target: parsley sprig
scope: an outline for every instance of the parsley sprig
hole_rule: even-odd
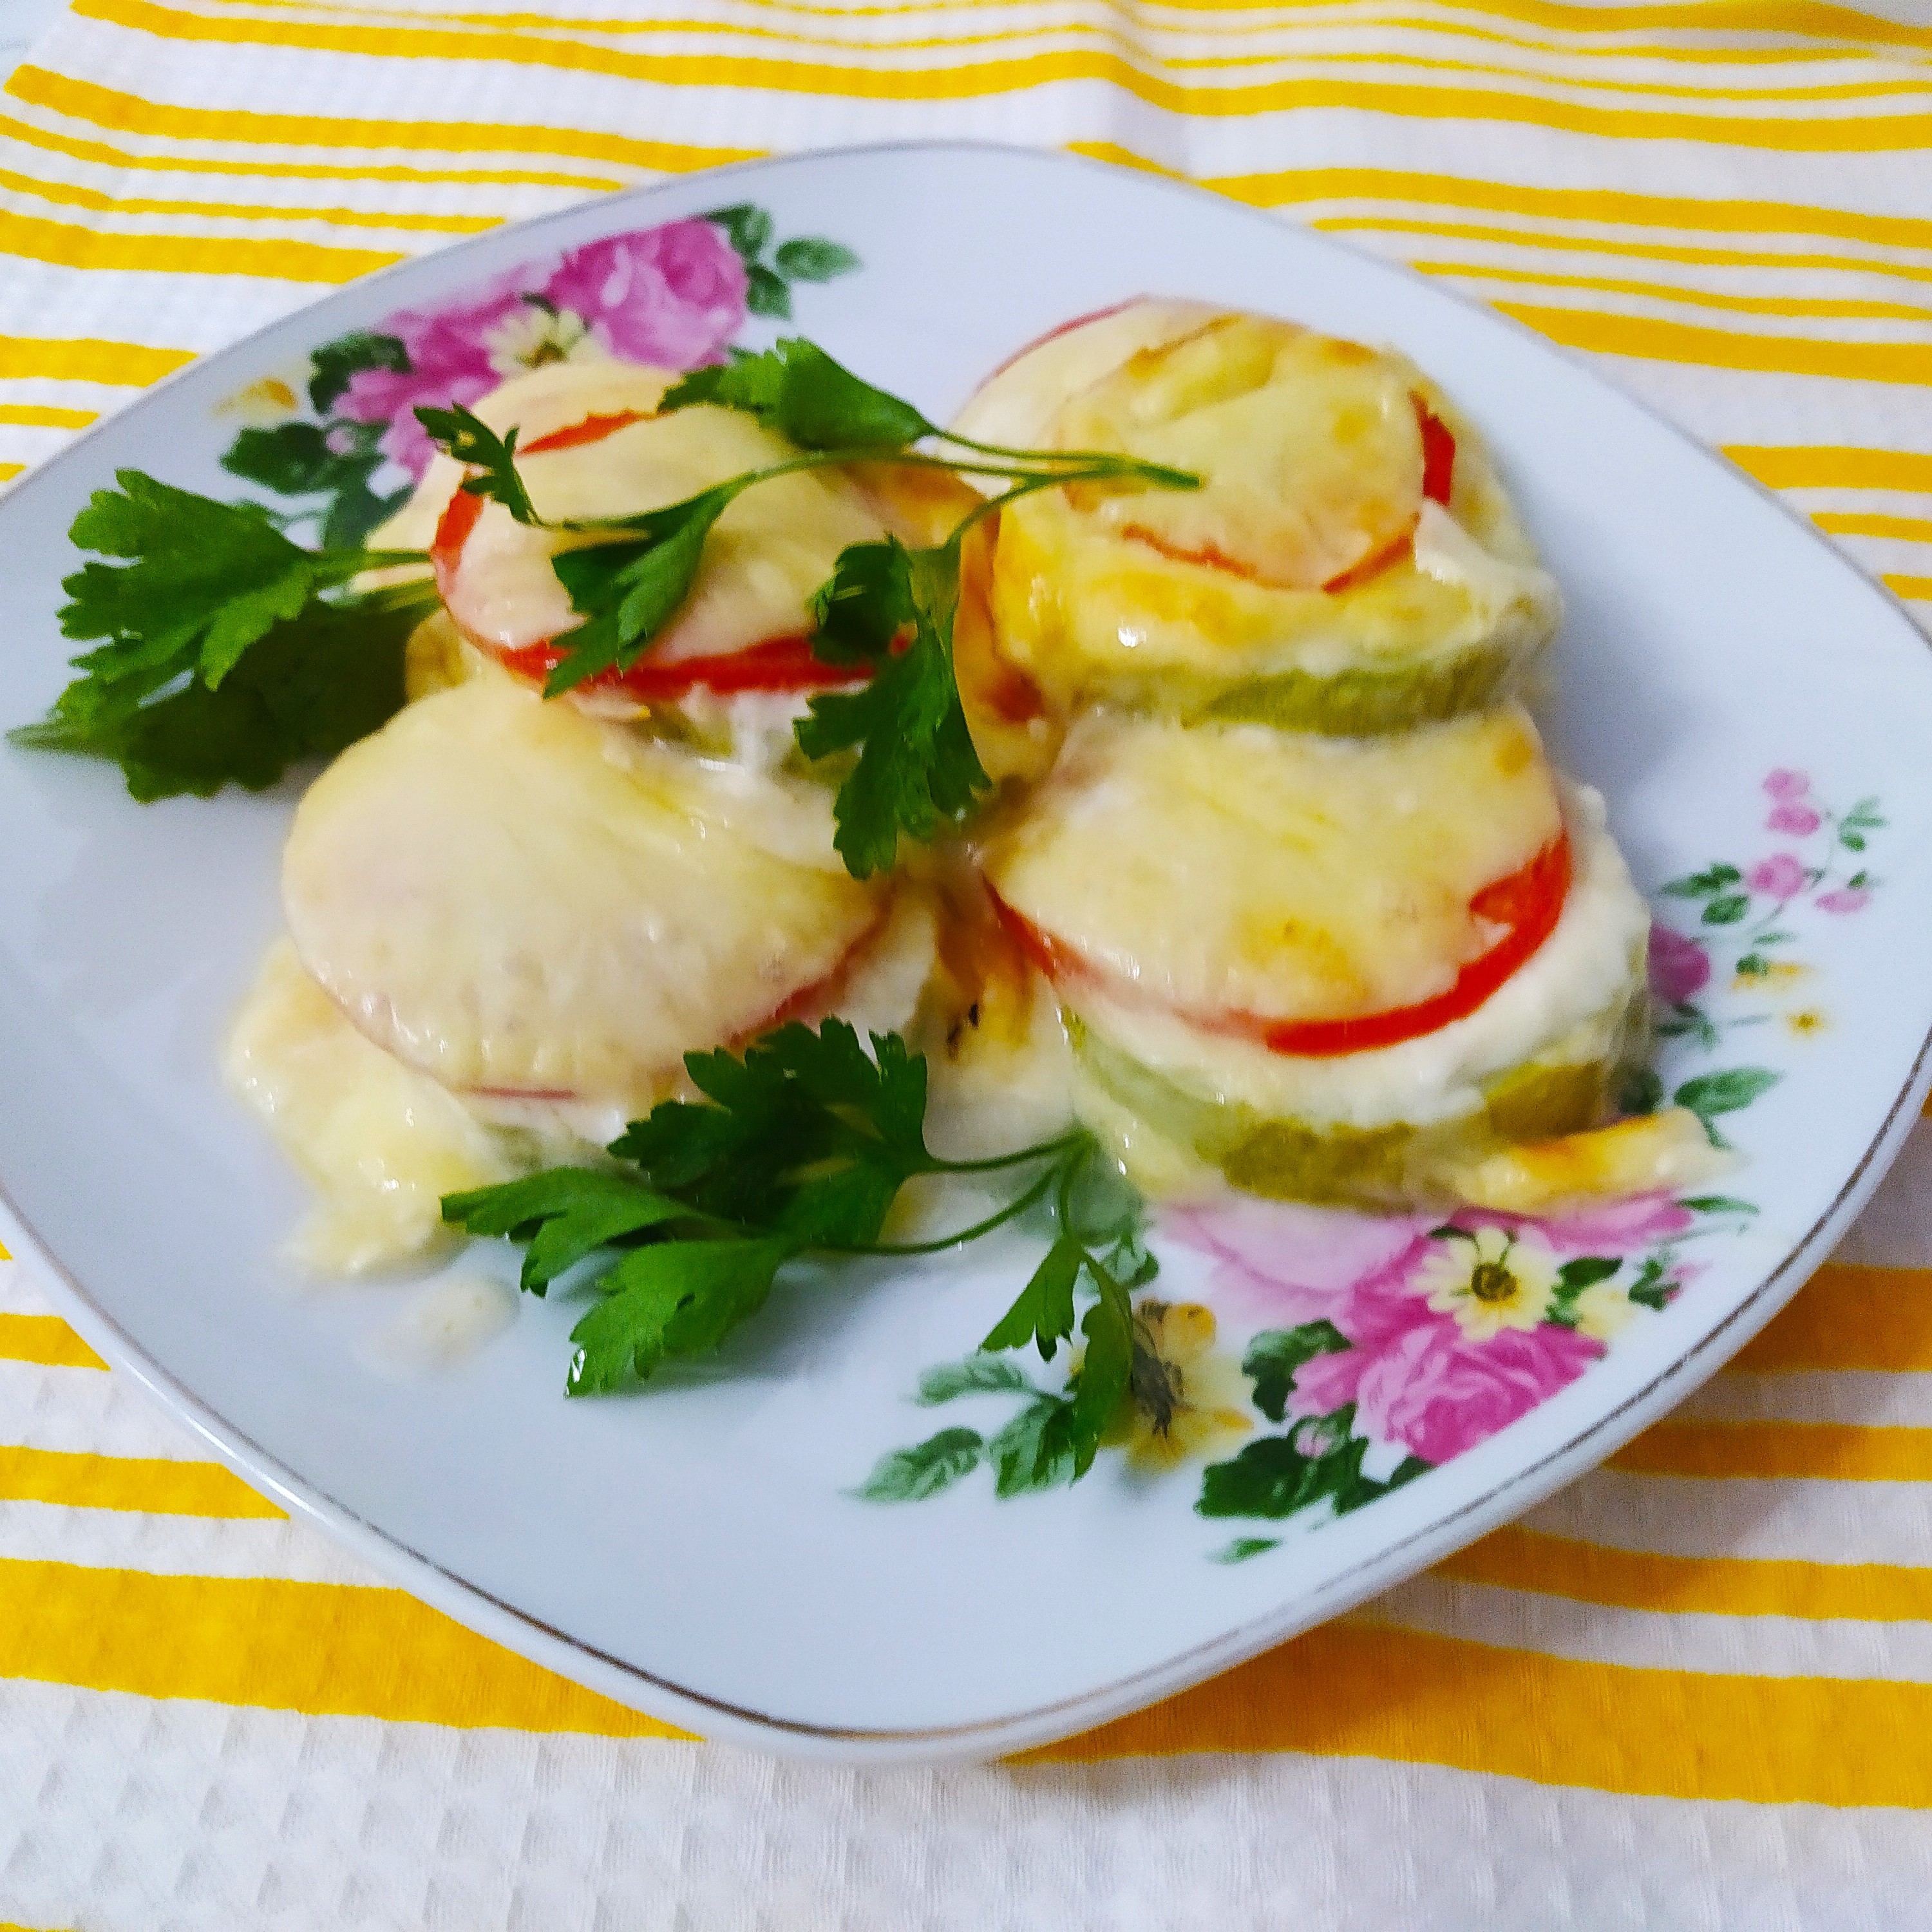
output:
[[[927,1065],[898,1034],[872,1035],[869,1053],[849,1024],[829,1018],[816,1030],[794,1022],[762,1037],[739,1056],[724,1049],[688,1054],[685,1065],[702,1100],[664,1102],[610,1145],[616,1170],[559,1167],[511,1183],[445,1197],[444,1219],[475,1235],[506,1237],[525,1246],[520,1286],[538,1297],[581,1263],[593,1302],[575,1325],[566,1392],[577,1396],[634,1387],[664,1363],[706,1354],[764,1304],[780,1268],[800,1256],[908,1256],[934,1252],[982,1236],[1051,1202],[1058,1229],[1045,1259],[981,1348],[995,1351],[1034,1343],[1046,1360],[1074,1333],[1076,1291],[1096,1293],[1082,1322],[1085,1357],[1069,1393],[1043,1411],[1038,1456],[1075,1478],[1084,1472],[1128,1384],[1136,1351],[1130,1292],[1151,1276],[1154,1264],[1138,1240],[1136,1209],[1115,1202],[1096,1228],[1082,1197],[1090,1190],[1094,1142],[1078,1130],[1000,1156],[960,1162],[934,1156],[925,1142]],[[886,1218],[904,1184],[919,1176],[993,1173],[1030,1167],[1040,1170],[1004,1204],[971,1226],[921,1242],[881,1241]]]
[[[118,562],[90,561],[62,584],[69,599],[58,615],[68,638],[105,640],[70,661],[80,674],[56,698],[46,718],[9,734],[23,746],[110,758],[122,764],[130,793],[144,800],[186,792],[207,796],[229,782],[256,789],[274,782],[290,764],[306,756],[329,756],[380,724],[403,703],[402,648],[409,632],[437,601],[430,579],[356,595],[344,587],[365,570],[426,562],[422,552],[342,548],[307,550],[287,538],[260,506],[221,502],[123,470],[116,489],[97,491],[70,528],[75,544]]]
[[[1199,487],[1195,475],[1108,452],[1018,450],[977,442],[940,429],[910,404],[862,380],[811,342],[795,339],[688,374],[664,394],[660,413],[706,404],[748,412],[796,445],[800,456],[730,478],[678,502],[626,518],[549,523],[538,513],[516,464],[516,431],[500,437],[466,410],[418,410],[418,418],[441,447],[474,470],[462,488],[496,501],[524,524],[608,535],[610,542],[560,553],[551,562],[583,623],[558,640],[566,652],[547,678],[546,695],[555,695],[609,669],[627,670],[648,648],[691,592],[711,526],[742,491],[778,476],[849,463],[885,461],[992,477],[1009,486],[973,511],[940,545],[911,550],[896,538],[848,547],[812,601],[814,653],[829,663],[872,662],[876,674],[862,690],[818,696],[796,728],[800,748],[814,760],[857,751],[835,804],[838,848],[852,874],[862,878],[893,866],[902,836],[922,843],[965,817],[991,783],[970,740],[952,664],[962,541],[973,524],[1025,493],[1077,482],[1184,489]],[[914,450],[926,440],[943,446],[940,454]]]

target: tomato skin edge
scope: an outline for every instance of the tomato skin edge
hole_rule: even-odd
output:
[[[797,634],[768,640],[733,652],[660,662],[645,656],[625,670],[614,668],[586,681],[580,688],[587,692],[619,692],[644,703],[669,703],[702,686],[721,696],[752,692],[784,693],[826,690],[867,681],[875,668],[866,661],[847,664],[828,664],[812,655],[809,636]],[[555,640],[542,640],[515,650],[495,652],[499,662],[515,674],[541,683],[567,653]]]
[[[586,682],[584,690],[622,692],[643,703],[673,701],[702,686],[723,696],[745,692],[802,692],[833,689],[867,680],[875,668],[869,664],[830,664],[813,656],[808,635],[794,634],[760,641],[736,651],[659,664],[646,657],[622,672],[613,668]],[[447,610],[464,549],[486,507],[486,499],[459,488],[443,509],[429,549],[440,596]],[[472,637],[470,639],[516,675],[541,684],[566,653],[554,640],[544,639],[509,650]],[[601,440],[644,416],[629,412],[592,418],[529,445],[524,454]]]
[[[1408,1006],[1338,1019],[1279,1022],[1240,1012],[1178,1016],[1204,1030],[1252,1040],[1286,1058],[1330,1058],[1384,1048],[1427,1036],[1476,1012],[1534,956],[1554,932],[1566,904],[1574,868],[1568,835],[1562,832],[1517,872],[1480,889],[1468,902],[1478,916],[1505,926],[1504,938],[1460,969],[1454,983],[1439,995]],[[1076,951],[1035,926],[1006,902],[989,884],[987,888],[1000,922],[1031,963],[1052,982],[1098,982],[1101,977]]]
[[[1434,414],[1419,396],[1414,400],[1420,431],[1424,457],[1423,496],[1446,508],[1450,501],[1456,452],[1456,438],[1447,424]]]

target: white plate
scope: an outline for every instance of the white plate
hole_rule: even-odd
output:
[[[121,466],[224,495],[236,397],[304,384],[314,349],[406,311],[460,310],[452,369],[486,336],[500,356],[554,326],[529,304],[476,308],[476,290],[562,291],[618,344],[714,345],[735,319],[740,274],[711,228],[567,261],[586,244],[742,202],[770,211],[775,238],[830,237],[862,266],[791,290],[799,328],[943,421],[986,370],[1054,323],[1148,290],[1270,310],[1408,351],[1481,424],[1570,605],[1551,728],[1562,757],[1608,795],[1615,828],[1646,889],[1730,867],[1656,903],[1682,939],[1659,962],[1682,1006],[1663,1076],[1708,1106],[1746,1158],[1721,1209],[1652,1202],[1592,1223],[1518,1230],[1519,1260],[1539,1278],[1579,1256],[1620,1264],[1586,1312],[1587,1329],[1628,1316],[1609,1346],[1552,1323],[1480,1343],[1410,1288],[1451,1249],[1426,1226],[1258,1207],[1162,1226],[1160,1296],[1206,1300],[1244,1438],[1206,1444],[1218,1462],[1259,1444],[1214,1492],[1264,1509],[1298,1441],[1254,1408],[1234,1365],[1254,1331],[1328,1319],[1354,1342],[1304,1374],[1315,1408],[1354,1399],[1370,1478],[1416,1450],[1442,1466],[1342,1516],[1322,1502],[1279,1518],[1204,1518],[1202,1462],[1149,1476],[1110,1450],[1079,1487],[998,1501],[984,1467],[928,1501],[885,1504],[853,1494],[884,1453],[951,1427],[988,1438],[1025,1398],[983,1393],[937,1409],[911,1402],[922,1371],[958,1357],[1008,1300],[1037,1243],[782,1290],[715,1372],[667,1380],[634,1399],[563,1400],[568,1307],[537,1303],[461,1369],[401,1387],[361,1365],[408,1286],[293,1294],[278,1255],[302,1190],[216,1078],[216,1041],[276,923],[276,861],[292,791],[135,806],[109,767],[10,750],[0,756],[0,1162],[8,1241],[41,1264],[79,1328],[251,1480],[466,1624],[589,1685],[705,1734],[827,1759],[983,1756],[1070,1732],[1176,1690],[1398,1580],[1594,1463],[1719,1365],[1792,1293],[1867,1195],[1918,1108],[1932,1017],[1932,664],[1904,613],[1749,482],[1526,334],[1410,276],[1204,194],[1065,158],[962,147],[907,147],[764,163],[607,200],[392,270],[190,368],[28,478],[0,506],[10,636],[0,668],[0,719],[37,716],[63,678],[53,618],[74,512]],[[512,1255],[479,1247],[460,1266],[512,1278]],[[380,382],[366,377],[346,405],[373,412]]]

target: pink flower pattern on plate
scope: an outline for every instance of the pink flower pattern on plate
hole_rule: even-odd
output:
[[[1350,1346],[1316,1356],[1297,1370],[1288,1409],[1294,1418],[1319,1418],[1354,1403],[1356,1432],[1434,1465],[1476,1445],[1568,1384],[1604,1353],[1604,1344],[1554,1321],[1475,1339],[1451,1315],[1432,1310],[1417,1280],[1442,1243],[1426,1217],[1378,1217],[1298,1206],[1238,1201],[1165,1216],[1163,1231],[1217,1262],[1212,1282],[1216,1300],[1285,1325],[1329,1322]],[[1621,1261],[1682,1235],[1694,1224],[1694,1214],[1666,1196],[1647,1196],[1565,1217],[1528,1222],[1502,1215],[1459,1214],[1454,1226],[1520,1232],[1564,1258],[1587,1255]]]
[[[580,318],[609,353],[622,358],[680,370],[717,360],[745,319],[747,275],[741,257],[711,222],[688,219],[591,244],[567,254],[543,290],[550,303]]]
[[[419,478],[435,452],[413,412],[418,406],[469,406],[526,368],[598,353],[681,370],[717,359],[745,320],[747,280],[743,261],[712,223],[691,219],[602,240],[546,261],[524,265],[446,308],[395,313],[374,332],[399,340],[407,358],[407,369],[367,368],[354,374],[337,407],[354,422],[387,424],[380,444],[385,455]]]
[[[1652,989],[1659,999],[1673,1005],[1689,1000],[1708,982],[1712,970],[1710,957],[1702,946],[1660,924],[1653,924],[1648,941],[1648,980]]]
[[[1780,900],[1790,899],[1803,890],[1809,878],[1805,868],[1795,856],[1780,853],[1760,862],[1746,874],[1746,883],[1750,890]]]

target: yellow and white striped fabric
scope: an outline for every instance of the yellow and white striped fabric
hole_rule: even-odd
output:
[[[1932,1919],[1932,1123],[1837,1260],[1690,1408],[1534,1515],[1360,1613],[1172,1703],[1021,1763],[971,1772],[844,1773],[773,1765],[676,1736],[474,1640],[276,1514],[104,1370],[14,1268],[0,1275],[0,1928],[1895,1928]],[[1064,146],[1187,176],[1444,278],[1600,365],[1789,498],[1932,622],[1932,4],[1886,0],[1889,19],[1813,0],[1618,5],[1532,0],[985,0],[841,5],[739,0],[566,11],[562,0],[328,4],[314,0],[77,0],[0,98],[0,476],[14,476],[171,368],[376,266],[601,190],[761,152],[944,134]]]

